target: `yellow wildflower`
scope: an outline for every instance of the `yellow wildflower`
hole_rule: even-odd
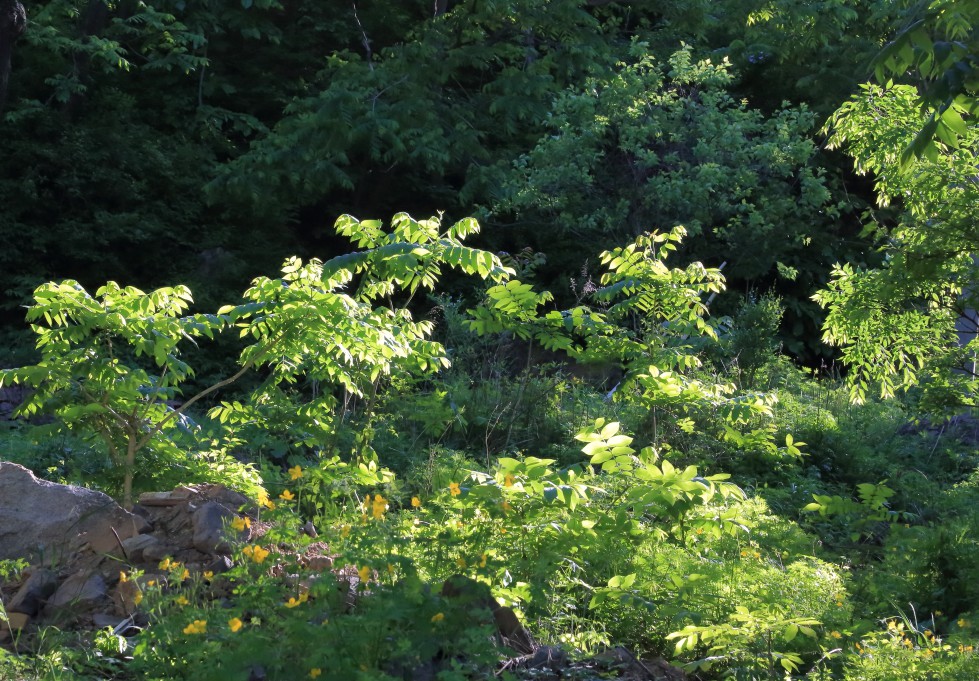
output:
[[[242,549],[242,553],[256,563],[262,563],[270,553],[270,551],[258,546],[247,545]]]
[[[303,477],[303,473],[302,469],[298,464],[288,470],[291,480],[295,481]]]
[[[189,600],[183,595],[181,595],[181,596],[177,598],[175,602],[179,605],[181,606],[185,606],[189,604]]]
[[[413,496],[411,500],[411,506],[414,508],[420,508],[422,504],[420,499],[416,496]]]
[[[295,500],[295,496],[290,490],[286,489],[278,497],[284,500],[287,501]]]
[[[156,580],[150,580],[146,583],[148,587],[152,587],[156,585]]]
[[[189,579],[190,575],[189,570],[185,568],[184,569],[181,574],[181,580],[185,580]]]
[[[504,486],[509,488],[513,486],[514,484],[514,479],[513,475],[507,473],[504,479]]]
[[[461,490],[458,483],[452,482],[449,486],[450,492],[452,496],[457,496],[461,494]]]
[[[290,597],[288,602],[285,603],[285,607],[290,608],[294,608],[307,601],[309,596],[305,593],[300,595],[298,599],[295,597]]]
[[[369,581],[370,573],[371,572],[369,566],[363,566],[358,570],[358,574],[361,581],[365,583]]]
[[[379,519],[383,518],[387,505],[386,501],[379,493],[375,498],[372,504],[372,514],[375,519]]]
[[[143,599],[143,595],[142,591],[137,591],[134,596],[133,599],[134,605],[138,606],[142,601]]]
[[[320,668],[312,668],[309,673],[309,677],[314,679],[319,677],[320,676],[322,672]]]
[[[171,567],[175,567],[180,564],[172,562],[170,558],[166,557],[163,561],[160,562],[158,566],[160,570],[164,570],[165,571],[171,569]]]
[[[183,633],[189,635],[206,633],[206,627],[207,623],[206,620],[196,620],[183,629]]]
[[[961,618],[957,620],[957,625],[961,628],[966,628],[969,626],[969,622],[963,618]]]
[[[207,580],[208,580],[212,579],[214,575],[213,571],[205,571],[203,574],[203,578]]]
[[[231,523],[232,528],[238,532],[242,532],[251,526],[251,522],[250,518],[246,517],[236,517]]]
[[[236,617],[228,620],[228,626],[232,633],[236,633],[243,627],[243,623],[241,619]]]
[[[263,489],[261,489],[258,495],[258,504],[270,510],[274,510],[276,506],[275,503],[271,500],[267,491]]]
[[[842,638],[842,634],[840,632],[834,630],[834,631],[830,632],[830,636],[835,639],[839,639]]]
[[[128,581],[129,581],[129,579],[127,575],[124,571],[120,571],[119,575],[119,579],[120,583],[124,583]]]
[[[436,614],[431,618],[431,622],[436,623],[443,621],[445,616],[442,612],[440,612]]]

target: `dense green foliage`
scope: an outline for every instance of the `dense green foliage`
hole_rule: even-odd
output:
[[[390,214],[406,208],[417,214],[469,215],[478,207],[487,227],[480,244],[517,251],[530,244],[550,258],[540,273],[564,300],[564,283],[585,265],[568,234],[582,235],[606,249],[645,230],[685,225],[700,238],[686,242],[692,258],[717,265],[726,259],[735,289],[778,287],[786,296],[788,340],[793,351],[812,357],[818,313],[808,299],[836,259],[864,261],[850,209],[861,206],[860,193],[845,189],[835,160],[820,156],[810,137],[823,116],[837,108],[861,77],[889,27],[889,10],[861,0],[822,2],[817,11],[786,1],[759,8],[739,0],[712,2],[465,1],[436,3],[422,2],[329,6],[315,2],[104,2],[100,0],[51,0],[31,4],[28,29],[14,47],[7,102],[0,121],[0,240],[1,324],[14,336],[0,363],[19,363],[31,355],[19,331],[20,307],[42,281],[72,279],[94,289],[109,278],[148,290],[181,280],[207,305],[233,295],[257,272],[266,272],[290,255],[313,257],[336,245],[326,227],[337,213]],[[562,209],[559,225],[552,210],[606,154],[614,161],[595,168],[592,189]],[[596,133],[576,165],[562,168],[559,148]],[[563,140],[551,141],[558,126],[566,126]],[[722,179],[734,169],[737,183]]]
[[[703,297],[723,290],[724,276],[697,263],[678,269],[665,264],[681,246],[685,231],[644,235],[599,257],[609,270],[583,304],[567,311],[541,311],[554,297],[519,282],[499,258],[461,243],[479,227],[471,218],[449,227],[399,214],[386,231],[378,221],[341,217],[335,230],[362,249],[326,262],[287,260],[281,279],[257,278],[238,303],[210,315],[184,315],[191,293],[180,286],[147,293],[109,283],[91,296],[75,282],[41,285],[30,312],[43,360],[36,365],[0,372],[0,381],[34,386],[22,413],[52,412],[53,425],[10,431],[14,458],[37,467],[47,464],[33,449],[17,454],[18,437],[77,443],[74,453],[46,470],[130,495],[165,482],[219,481],[251,494],[261,509],[264,534],[236,546],[236,567],[219,578],[164,560],[156,574],[121,573],[136,584],[134,605],[151,615],[151,626],[132,641],[104,631],[94,635],[95,655],[49,651],[43,638],[18,642],[51,677],[100,674],[108,660],[121,660],[124,678],[221,679],[260,667],[272,678],[396,678],[440,661],[442,678],[483,678],[502,654],[468,604],[431,587],[461,574],[518,611],[539,636],[585,656],[613,643],[673,658],[692,672],[752,678],[869,679],[916,670],[966,679],[979,666],[968,631],[979,604],[971,583],[975,560],[968,533],[975,493],[969,481],[948,492],[949,507],[936,505],[936,492],[974,472],[977,451],[948,450],[927,464],[926,484],[907,476],[898,443],[881,453],[881,436],[894,437],[900,413],[880,403],[854,408],[834,391],[830,402],[805,390],[829,390],[784,364],[745,359],[755,390],[745,390],[711,372],[707,359],[745,345],[710,315]],[[521,376],[498,380],[517,386],[516,407],[485,417],[483,448],[467,446],[467,427],[495,396],[464,389],[448,358],[504,332],[587,361],[619,364],[624,370],[611,404],[584,386],[556,401],[530,400],[529,393],[548,375],[525,367]],[[432,323],[414,321],[406,306],[415,292],[435,288],[443,265],[491,280],[484,299],[460,324],[477,333],[447,346],[431,339]],[[233,329],[245,342],[237,372],[175,406],[169,403],[193,372],[179,356],[180,343]],[[253,369],[265,375],[245,399],[222,402],[205,414],[189,408]],[[346,566],[340,572],[309,573],[324,547],[297,530],[308,520],[327,535],[330,564]],[[628,421],[651,442],[640,450],[619,422],[589,415],[591,409]],[[743,319],[778,318],[771,301],[752,303]],[[519,412],[560,423],[550,432]],[[213,579],[233,595],[215,600]],[[156,470],[134,465],[148,451]],[[506,415],[506,437],[489,442]],[[349,611],[350,588],[363,603]],[[585,444],[579,453],[566,445],[572,437]],[[331,631],[343,644],[321,646]],[[559,398],[571,386],[558,374]]]
[[[553,0],[450,0],[337,4],[300,0],[44,0],[29,4],[23,34],[0,12],[0,390],[29,389],[13,420],[0,421],[0,458],[24,463],[46,478],[98,487],[129,505],[138,493],[193,482],[219,482],[250,496],[256,535],[233,546],[233,569],[218,577],[165,560],[147,575],[120,566],[149,625],[136,634],[29,629],[0,648],[0,678],[228,679],[263,673],[270,679],[535,678],[538,672],[497,665],[513,653],[477,603],[494,596],[536,636],[582,660],[614,645],[671,660],[698,678],[848,680],[977,679],[979,451],[975,431],[978,286],[976,228],[976,2]],[[0,582],[16,579],[25,565],[0,562]],[[389,224],[350,215],[394,215]],[[591,662],[573,672],[600,678]]]
[[[908,86],[870,87],[840,110],[833,121],[834,142],[851,148],[859,170],[874,173],[881,204],[899,199],[903,209],[898,225],[880,232],[885,261],[880,268],[865,270],[846,264],[837,265],[830,287],[816,298],[830,310],[825,325],[825,341],[844,346],[844,357],[854,368],[852,382],[855,397],[863,398],[874,380],[885,397],[924,380],[935,407],[954,406],[961,401],[974,406],[977,392],[975,354],[979,346],[979,326],[975,310],[979,307],[979,269],[976,264],[979,236],[974,224],[976,131],[958,119],[962,134],[955,147],[945,146],[903,168],[899,158],[924,119],[915,90]]]

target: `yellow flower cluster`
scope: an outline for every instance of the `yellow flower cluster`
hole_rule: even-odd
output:
[[[302,593],[298,598],[294,597],[290,597],[287,603],[285,603],[285,607],[290,608],[294,608],[308,600],[308,593]]]
[[[203,634],[206,633],[207,620],[194,620],[193,622],[183,629],[183,633],[189,635]]]
[[[279,498],[288,501],[295,499],[295,496],[290,490],[286,489],[279,496]]]
[[[304,476],[302,469],[298,464],[292,468],[288,469],[291,480],[296,481]]]
[[[458,483],[453,482],[449,484],[449,489],[452,496],[457,496],[461,494],[461,489]]]
[[[387,508],[387,500],[384,499],[382,495],[377,494],[372,502],[372,516],[378,520],[382,519]]]
[[[177,569],[181,567],[181,563],[176,561],[172,561],[168,556],[164,560],[159,563],[159,569],[164,571],[173,570]]]
[[[247,545],[242,549],[242,553],[256,563],[263,563],[270,553],[270,551],[258,546]]]
[[[231,523],[232,528],[238,532],[242,532],[246,529],[251,527],[251,522],[250,518],[246,517],[236,517]]]
[[[243,623],[241,619],[236,617],[228,620],[228,626],[232,633],[236,633],[243,627]]]
[[[416,496],[413,496],[411,500],[411,506],[414,508],[420,508],[422,505],[420,498]]]

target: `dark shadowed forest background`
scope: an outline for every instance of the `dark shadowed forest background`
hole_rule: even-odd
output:
[[[574,678],[609,678],[589,660],[619,644],[696,679],[976,679],[973,621],[979,627],[979,422],[976,418],[979,272],[976,0],[359,0],[0,0],[0,461],[19,462],[44,478],[102,489],[130,508],[142,493],[219,482],[257,503],[236,520],[262,530],[232,547],[222,592],[189,561],[115,567],[105,580],[139,583],[139,630],[30,623],[0,639],[0,678],[266,678],[464,678],[560,672],[499,662],[518,658],[511,639],[467,618],[438,585],[460,572],[514,612],[539,645],[559,647]],[[358,574],[356,607],[336,601],[342,570],[296,590],[313,554]],[[28,558],[0,562],[0,586],[13,593],[32,573]],[[325,651],[313,644],[329,620],[345,633]]]

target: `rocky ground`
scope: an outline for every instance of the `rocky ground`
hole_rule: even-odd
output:
[[[90,632],[109,627],[124,637],[151,623],[138,607],[139,584],[155,579],[162,583],[169,577],[160,564],[167,559],[181,562],[192,573],[214,573],[214,598],[221,597],[219,575],[232,568],[232,544],[252,540],[264,531],[248,498],[218,485],[183,486],[170,491],[144,494],[129,512],[102,493],[84,488],[56,484],[36,478],[26,467],[0,461],[0,560],[24,561],[28,567],[7,578],[0,571],[0,594],[8,619],[0,622],[0,646],[9,645],[15,636],[22,645],[46,626]],[[501,664],[505,669],[535,678],[618,678],[633,681],[682,681],[687,675],[660,659],[643,661],[623,647],[612,648],[594,659],[574,661],[558,646],[540,646],[512,612],[485,594],[474,596],[475,583],[461,576],[444,583],[441,594],[450,597],[478,597],[496,624],[501,644],[514,655]],[[314,571],[332,570],[353,594],[357,570],[334,565],[326,542],[322,542],[307,566]],[[234,518],[247,516],[253,521],[239,532],[229,529]],[[122,575],[134,572],[141,575],[137,584]]]

